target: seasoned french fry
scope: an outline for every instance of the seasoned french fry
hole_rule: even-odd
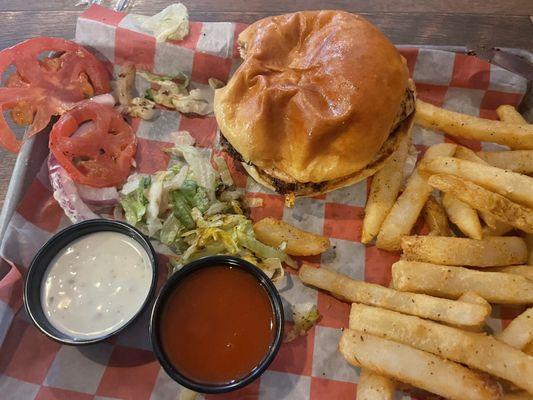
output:
[[[489,315],[492,311],[492,307],[483,297],[479,296],[476,292],[471,291],[465,293],[458,298],[459,302],[460,301],[468,302],[474,304],[478,304],[484,307]],[[483,322],[476,326],[468,327],[457,325],[457,327],[475,332],[484,332],[485,322]]]
[[[506,122],[484,119],[443,109],[417,99],[416,104],[415,122],[426,128],[435,129],[442,131],[450,135],[464,138],[497,143],[511,147],[513,149],[533,149],[533,126],[512,124]]]
[[[430,147],[426,152],[420,164],[415,170],[409,179],[405,189],[396,201],[391,210],[383,222],[377,238],[376,245],[378,248],[392,251],[401,249],[401,236],[409,234],[417,219],[424,205],[432,192],[432,188],[427,183],[427,178],[422,175],[419,171],[420,165],[441,156],[448,156],[454,154],[457,145],[446,143],[442,143]]]
[[[373,177],[369,195],[365,209],[365,215],[363,223],[361,242],[367,244],[377,235],[382,224],[397,198],[401,185],[403,174],[405,164],[411,143],[411,136],[410,132],[412,127],[412,122],[409,126],[409,133],[402,138],[394,155],[387,160],[382,169],[377,172]]]
[[[513,392],[505,393],[502,398],[502,400],[533,400],[533,395],[528,393],[524,391],[519,391],[517,392]]]
[[[518,203],[533,207],[533,178],[528,176],[505,170],[496,167],[474,163],[472,162],[451,157],[439,157],[425,164],[421,167],[423,170],[433,174],[450,174],[471,181],[480,186],[504,196]]]
[[[499,220],[495,218],[492,218],[491,221],[492,226],[489,225],[489,223],[485,217],[487,215],[492,215],[488,213],[484,213],[480,211],[480,214],[484,220],[487,225],[482,228],[482,237],[497,236],[502,236],[514,229],[513,226],[503,221]]]
[[[473,291],[469,291],[460,296],[458,300],[461,301],[469,302],[474,304],[478,304],[483,306],[488,310],[489,314],[491,310],[490,302],[489,304],[485,299],[475,292]]]
[[[357,302],[374,305],[391,309],[401,312],[456,325],[476,326],[484,322],[490,312],[483,306],[466,302],[452,301],[424,295],[402,292],[375,284],[351,279],[344,275],[325,268],[318,268],[305,264],[299,270],[300,279],[305,283],[327,291],[342,299],[352,302]]]
[[[523,239],[519,237],[490,237],[480,240],[470,239],[466,238],[426,236],[405,236],[402,240],[402,247],[405,257],[410,260],[448,265],[482,267],[501,266],[524,264],[527,260],[527,251],[525,243]]]
[[[496,338],[509,345],[520,350],[526,347],[529,343],[533,341],[533,308],[530,308],[512,320],[511,322],[503,331],[496,335]]]
[[[533,342],[531,342],[522,350],[527,354],[533,356]]]
[[[270,246],[276,247],[285,242],[286,244],[285,252],[290,255],[301,256],[317,255],[322,253],[330,247],[329,238],[301,230],[283,221],[268,217],[256,222],[253,226],[254,232],[258,240]]]
[[[482,239],[482,229],[477,212],[469,205],[461,201],[450,195],[445,193],[443,196],[443,205],[451,221],[467,236],[474,239]]]
[[[533,282],[527,278],[516,274],[497,272],[487,272],[458,267],[446,266],[420,262],[408,261],[399,261],[392,265],[392,277],[394,288],[402,291],[420,293],[449,298],[456,299],[467,292],[474,291],[490,303],[501,304],[533,304]]]
[[[380,308],[353,303],[350,314],[350,326],[358,331],[386,338],[469,366],[507,380],[519,387],[528,391],[533,391],[533,358],[514,348],[492,337],[484,334],[469,332],[453,327],[447,326],[420,318]]]
[[[479,157],[486,161],[489,164],[495,167],[512,171],[523,174],[529,174],[533,173],[533,150],[517,150],[513,151],[482,151],[478,152]]]
[[[522,235],[526,243],[527,248],[528,250],[528,264],[533,265],[533,234],[529,233],[523,233],[523,235]]]
[[[518,265],[514,266],[508,266],[500,267],[486,268],[482,271],[496,272],[500,272],[512,274],[520,275],[529,279],[533,281],[533,265]]]
[[[480,211],[488,212],[504,222],[529,233],[533,233],[533,209],[511,201],[503,196],[485,189],[469,181],[452,175],[438,174],[430,177],[428,183],[432,186],[459,199]]]
[[[448,219],[445,211],[443,207],[437,200],[430,196],[426,203],[424,207],[424,219],[430,230],[429,235],[444,236],[453,236],[449,226]]]
[[[382,374],[442,396],[448,399],[464,400],[468,399],[477,400],[499,399],[501,395],[501,389],[497,383],[485,376],[455,363],[404,344],[399,343],[373,335],[350,329],[343,332],[339,344],[339,351],[349,364],[371,370],[377,373]]]
[[[533,173],[533,151],[526,151],[506,151],[484,152],[479,152],[478,155],[490,164],[500,168],[507,169],[517,172],[526,174]],[[502,105],[497,108],[497,112],[500,119],[505,122],[521,125],[528,125],[527,121],[522,116],[513,106],[507,105]]]
[[[513,106],[509,105],[501,105],[495,110],[498,116],[501,121],[514,124],[523,125],[527,124],[527,122],[517,110]]]
[[[464,160],[470,161],[476,163],[487,165],[489,165],[488,163],[481,158],[472,150],[466,147],[458,145],[456,151],[454,155],[454,157]]]
[[[472,150],[466,147],[458,145],[454,156],[461,159],[481,164],[490,165],[482,159]],[[480,211],[479,213],[481,217],[490,229],[495,229],[502,224],[495,217],[488,213]],[[495,234],[489,236],[500,236]],[[509,231],[511,228],[509,226]],[[469,205],[465,205],[469,207]]]
[[[359,400],[393,400],[396,386],[396,382],[390,378],[374,372],[362,367],[357,386],[357,393],[356,398]]]

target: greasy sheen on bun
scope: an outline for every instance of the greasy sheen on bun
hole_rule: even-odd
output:
[[[405,60],[390,41],[375,27],[360,16],[341,11],[306,11],[262,19],[251,25],[239,35],[239,46],[244,60],[226,86],[215,92],[215,116],[230,153],[247,165],[246,169],[253,178],[281,193],[308,196],[346,186],[375,173],[393,152],[399,135],[397,128],[409,126],[411,122],[402,123],[414,111],[414,90]]]

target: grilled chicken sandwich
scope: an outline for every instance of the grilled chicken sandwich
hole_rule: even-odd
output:
[[[262,19],[251,25],[240,34],[238,39],[243,62],[225,87],[215,92],[215,114],[226,148],[233,157],[242,162],[246,170],[256,181],[290,198],[320,194],[355,183],[375,173],[395,151],[400,137],[409,134],[414,108],[414,89],[405,60],[390,41],[375,27],[360,16],[341,11],[305,11]]]

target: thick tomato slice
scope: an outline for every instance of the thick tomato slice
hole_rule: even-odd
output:
[[[114,186],[118,186],[125,182],[130,172],[137,145],[136,137],[130,125],[126,123],[120,114],[111,106],[86,100],[61,116],[52,128],[49,144],[50,149],[61,165],[75,182],[99,188]]]
[[[11,111],[11,116],[14,122],[20,125],[30,125],[25,136],[30,137],[46,127],[53,115],[60,115],[80,101],[92,96],[110,92],[109,74],[104,64],[92,54],[78,44],[64,39],[42,37],[28,40],[0,52],[0,74],[4,73],[11,65],[16,69],[3,83],[4,87],[0,87],[0,145],[10,151],[16,152],[20,149],[21,143],[7,124],[3,114],[6,111]],[[57,53],[58,57],[39,59],[42,53]]]

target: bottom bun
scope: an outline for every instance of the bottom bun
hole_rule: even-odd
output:
[[[287,184],[296,187],[292,190],[284,190],[285,183],[281,182],[264,171],[257,168],[253,165],[247,164],[243,162],[241,164],[246,171],[256,182],[273,191],[285,195],[287,199],[287,204],[292,204],[294,197],[309,197],[327,193],[331,191],[352,185],[361,181],[371,176],[381,169],[387,160],[394,155],[398,148],[399,144],[406,135],[410,136],[414,120],[414,112],[400,124],[387,140],[373,161],[363,169],[345,177],[340,178],[324,182],[317,183]]]

